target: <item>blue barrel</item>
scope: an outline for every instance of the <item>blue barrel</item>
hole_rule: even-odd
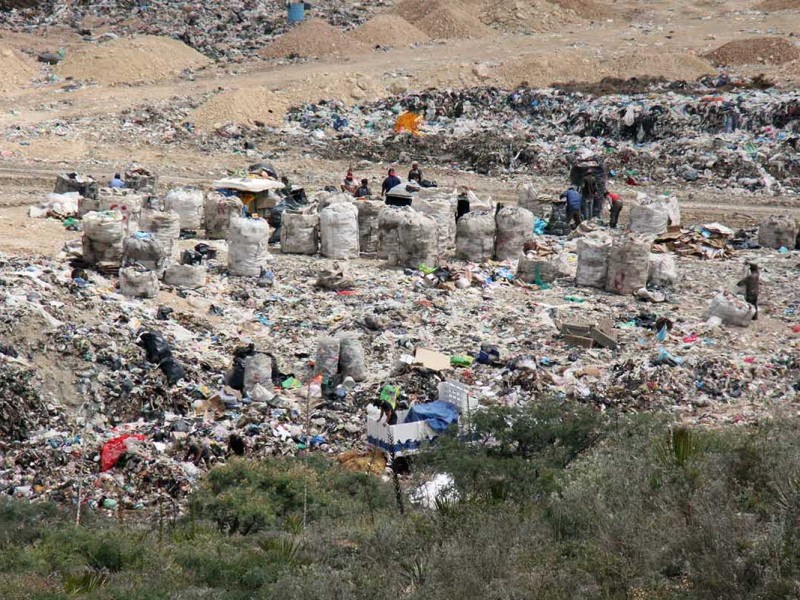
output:
[[[304,20],[305,2],[297,2],[293,3],[288,3],[288,23],[295,23],[300,22]]]

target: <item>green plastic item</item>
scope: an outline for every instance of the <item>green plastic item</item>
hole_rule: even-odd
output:
[[[450,362],[451,366],[464,367],[468,367],[472,365],[474,361],[474,358],[470,356],[461,355],[457,355],[450,358]]]
[[[281,385],[282,388],[287,390],[292,389],[297,389],[303,386],[300,381],[293,377],[289,377],[282,382]]]
[[[431,267],[424,264],[420,264],[418,268],[418,270],[427,275],[434,273],[437,269],[436,267]]]
[[[584,303],[586,299],[577,296],[567,295],[569,296],[565,296],[564,300],[569,302],[580,303]]]

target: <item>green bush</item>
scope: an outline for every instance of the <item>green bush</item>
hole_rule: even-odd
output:
[[[210,472],[200,489],[194,494],[191,503],[192,514],[198,518],[212,520],[222,532],[249,534],[269,528],[296,528],[298,523],[315,521],[324,518],[337,519],[384,511],[392,505],[391,490],[376,478],[363,473],[353,473],[324,458],[313,457],[308,459],[287,458],[270,461],[235,460]]]
[[[800,423],[795,419],[763,423],[750,429],[697,430],[674,426],[662,418],[631,416],[608,421],[578,405],[543,404],[529,409],[488,411],[475,430],[476,444],[447,439],[411,464],[419,476],[444,471],[452,473],[462,499],[431,510],[410,507],[402,516],[395,508],[392,486],[378,478],[349,473],[322,458],[262,462],[236,461],[212,471],[192,500],[190,516],[158,534],[147,527],[87,518],[76,528],[71,514],[46,506],[9,501],[3,507],[0,552],[0,599],[85,598],[94,600],[217,599],[357,600],[485,598],[696,600],[800,598]]]

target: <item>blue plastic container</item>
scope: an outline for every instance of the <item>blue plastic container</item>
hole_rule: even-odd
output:
[[[304,21],[305,3],[301,2],[300,3],[294,2],[296,3],[288,3],[288,20],[289,24]]]

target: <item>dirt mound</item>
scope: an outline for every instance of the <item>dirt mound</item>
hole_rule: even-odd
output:
[[[33,62],[22,54],[8,48],[0,48],[0,90],[5,91],[9,91],[27,85],[36,74],[37,70]]]
[[[475,7],[455,0],[404,0],[394,8],[396,13],[434,39],[461,39],[485,37],[492,34],[492,30],[480,21]]]
[[[80,80],[92,80],[106,84],[132,83],[165,79],[176,76],[186,69],[196,69],[210,64],[210,60],[195,50],[176,40],[167,37],[149,36],[139,36],[132,38],[122,38],[99,44],[89,44],[67,54],[66,60],[57,67],[56,72],[61,77],[70,77]]]
[[[800,9],[800,0],[765,0],[753,7],[757,10],[768,12],[775,12],[785,10]]]
[[[566,25],[580,21],[580,17],[572,11],[563,9],[554,3],[543,0],[524,1],[520,0],[498,0],[498,1],[486,4],[481,13],[481,21],[495,29],[511,33],[534,33],[554,31]]]
[[[564,9],[570,10],[580,17],[587,19],[597,19],[607,16],[609,11],[592,0],[552,0],[552,3],[557,5]]]
[[[223,124],[233,122],[251,125],[258,121],[270,126],[276,126],[281,123],[287,107],[274,93],[267,89],[261,88],[247,88],[222,93],[213,97],[200,106],[191,114],[190,119],[198,129],[206,131],[212,130]]]
[[[375,17],[354,30],[353,35],[359,40],[372,47],[377,46],[406,46],[427,41],[431,38],[427,34],[398,15],[383,14]]]
[[[693,81],[704,75],[713,75],[716,71],[708,62],[699,57],[687,54],[657,53],[627,55],[611,60],[609,66],[615,76],[624,78],[649,76],[654,77],[659,77],[669,80],[676,80]]]
[[[278,38],[259,53],[264,57],[269,58],[300,57],[322,57],[340,55],[351,55],[368,50],[365,44],[340,30],[319,19],[309,19]]]
[[[662,78],[668,80],[678,80],[693,81],[702,75],[711,74],[715,72],[709,63],[693,55],[669,54],[636,54],[601,60],[585,53],[575,51],[553,56],[528,56],[508,63],[497,69],[493,76],[501,86],[513,88],[522,85],[532,87],[546,87],[561,82],[597,82],[605,78],[627,79],[634,77]]]
[[[347,72],[343,73],[318,73],[282,86],[280,90],[273,90],[263,87],[253,87],[223,92],[211,98],[199,107],[191,114],[190,119],[200,131],[211,131],[226,123],[237,123],[247,125],[261,123],[267,126],[279,126],[290,108],[321,100],[336,99],[348,104],[358,101],[372,100],[385,95],[385,89],[376,81],[362,73]]]
[[[777,37],[762,37],[744,40],[737,40],[726,44],[703,56],[718,66],[729,66],[755,64],[764,64],[781,65],[800,58],[800,48],[785,38]]]
[[[570,81],[596,81],[603,77],[616,75],[602,67],[601,63],[596,58],[580,52],[570,51],[557,56],[547,55],[526,56],[509,62],[496,70],[493,75],[501,87],[514,88],[519,86],[532,87],[546,87],[555,82]]]

